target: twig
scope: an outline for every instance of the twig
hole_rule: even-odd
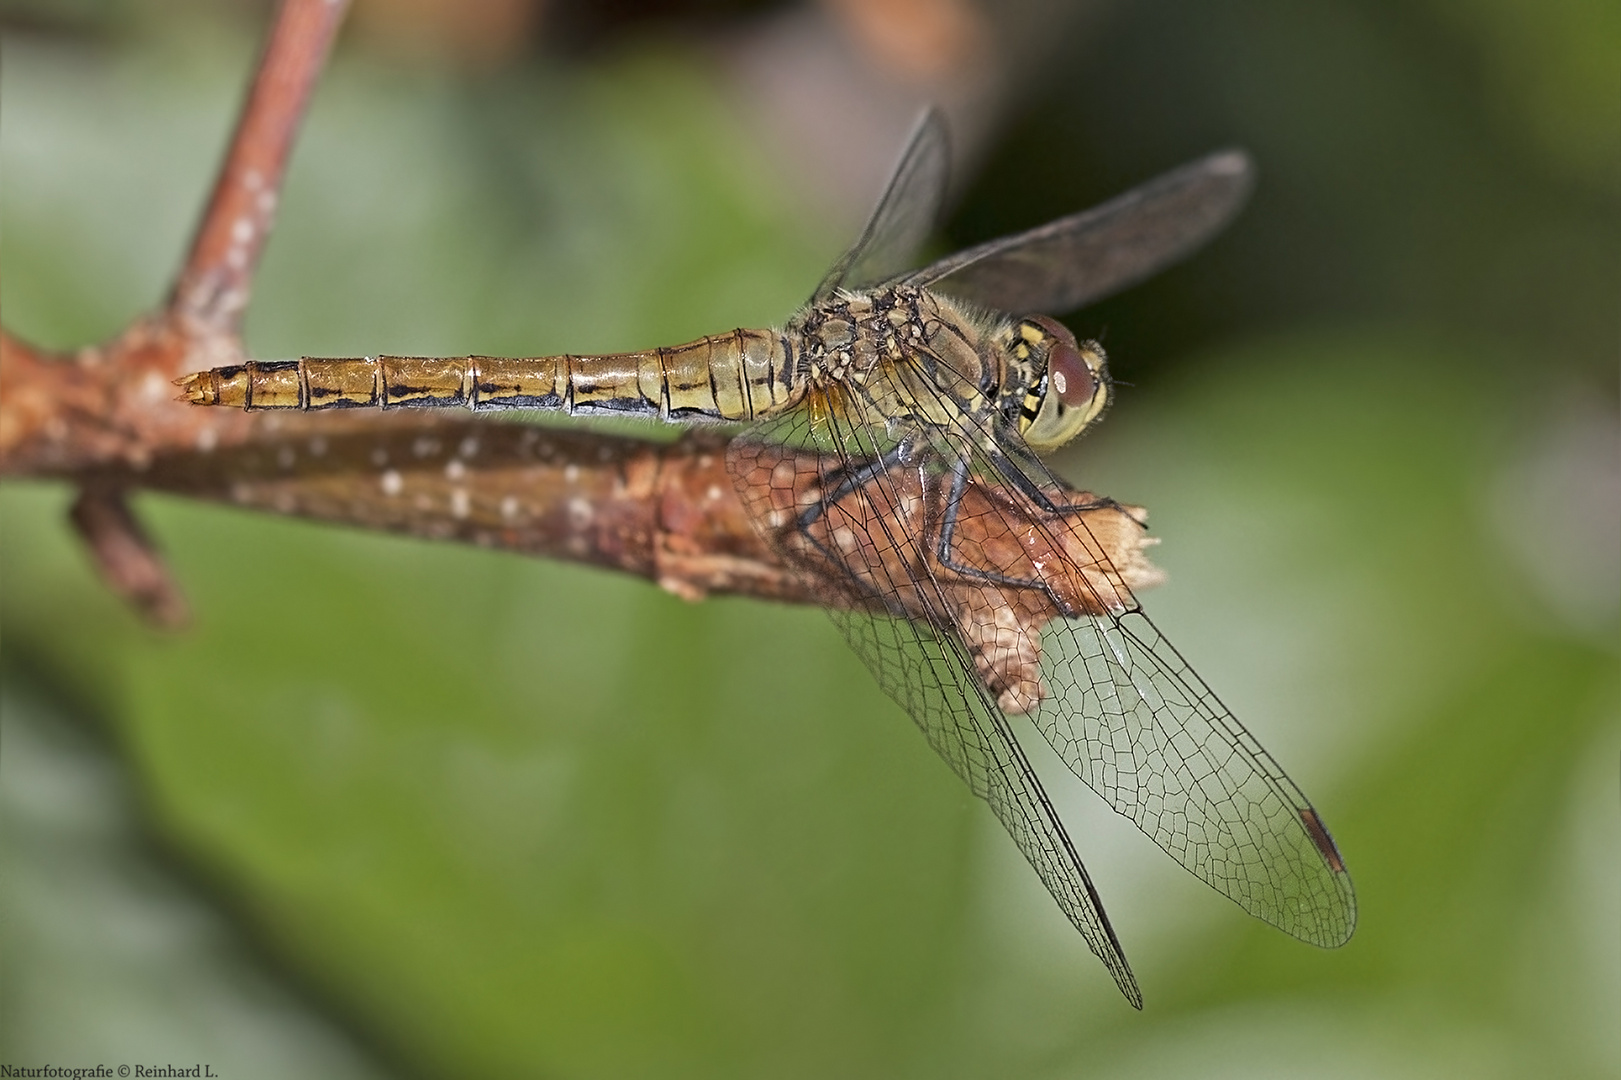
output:
[[[241,320],[250,296],[253,273],[273,224],[282,180],[307,103],[326,61],[334,37],[348,7],[348,0],[285,0],[275,22],[208,205],[167,303],[168,313],[196,337],[223,336],[239,341]]]
[[[179,592],[109,479],[121,469],[140,472],[160,455],[180,451],[203,453],[252,438],[258,421],[249,416],[208,416],[175,402],[171,379],[197,367],[237,362],[245,355],[239,329],[257,261],[269,232],[282,176],[306,105],[347,6],[347,0],[286,0],[279,12],[194,244],[164,308],[137,319],[112,341],[72,353],[52,353],[0,332],[0,475],[78,477],[99,472],[102,478],[83,490],[73,518],[107,582],[151,618],[169,625],[184,611]]]
[[[237,415],[208,416],[174,401],[173,378],[200,367],[239,362],[245,354],[237,328],[251,288],[252,275],[269,230],[283,172],[306,103],[322,68],[347,0],[287,0],[280,9],[208,207],[167,304],[134,322],[112,341],[66,354],[41,350],[8,334],[0,338],[0,475],[71,475],[118,462],[139,470],[159,454],[176,450],[208,450],[251,438],[257,418]]]
[[[88,545],[105,582],[117,593],[127,599],[150,623],[168,629],[182,628],[190,619],[189,609],[143,529],[130,512],[123,486],[105,487],[88,484],[82,487],[69,516]]]

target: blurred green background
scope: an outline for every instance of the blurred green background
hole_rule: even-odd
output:
[[[1346,948],[1324,953],[1251,920],[1186,875],[1046,758],[1038,761],[1104,896],[1148,999],[1141,1015],[1128,1008],[984,807],[971,799],[817,612],[732,599],[692,605],[606,572],[319,526],[151,495],[138,504],[198,612],[186,634],[148,632],[99,587],[65,520],[65,487],[10,481],[0,493],[0,632],[3,636],[0,1052],[9,1063],[210,1063],[219,1076],[668,1076],[1613,1076],[1621,1066],[1621,823],[1618,819],[1617,185],[1621,169],[1621,11],[1612,4],[1353,0],[1118,4],[1048,10],[1033,1],[958,10],[1014,29],[942,249],[1065,214],[1221,144],[1248,147],[1262,175],[1251,209],[1209,251],[1150,283],[1066,321],[1108,345],[1121,391],[1106,424],[1058,461],[1077,484],[1149,506],[1170,583],[1145,598],[1159,625],[1310,794],[1338,838],[1357,884],[1362,921]],[[737,57],[784,72],[800,43],[861,34],[850,4],[800,10],[731,3],[561,6],[427,48],[379,2],[361,7],[312,106],[248,320],[253,355],[590,351],[638,347],[784,319],[852,231],[850,201],[817,197],[811,167],[769,142],[772,102]],[[0,7],[0,297],[10,331],[62,348],[104,339],[162,296],[211,178],[268,14],[262,6],[85,1]]]

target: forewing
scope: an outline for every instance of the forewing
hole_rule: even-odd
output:
[[[1037,727],[1078,776],[1193,874],[1258,917],[1303,940],[1329,948],[1347,941],[1355,925],[1355,897],[1344,863],[1311,804],[1273,758],[1233,716],[1136,605],[1118,614],[1051,622],[1043,633],[1043,676],[1053,694],[1032,716]]]
[[[1147,618],[1116,567],[1111,573],[1089,579],[1049,574],[1048,581],[1071,583],[1054,598],[1077,616],[1050,620],[1041,628],[1040,675],[1048,696],[1030,714],[1034,724],[1073,772],[1187,869],[1248,912],[1305,941],[1329,948],[1343,944],[1355,928],[1355,898],[1350,876],[1326,828],[1305,795]],[[984,481],[1056,497],[1066,488],[1005,424],[996,421],[990,441],[1002,449],[986,465]],[[1023,525],[1052,535],[1051,549],[1061,549],[1063,530],[1088,530],[1087,519],[1042,512],[1020,519]],[[1084,550],[1107,553],[1108,547],[1096,537]]]
[[[931,107],[920,117],[885,190],[856,242],[831,268],[811,298],[813,303],[825,300],[838,288],[864,288],[892,278],[908,268],[935,224],[944,197],[950,169],[950,143],[946,123],[941,112]]]
[[[1253,185],[1253,165],[1242,150],[1221,151],[1165,174],[1103,204],[1033,229],[961,251],[906,277],[907,282],[1013,314],[1067,312],[1116,293],[1192,253],[1221,230],[1240,209]]]
[[[948,609],[938,581],[916,569],[924,525],[906,515],[920,504],[912,482],[927,483],[928,465],[899,465],[887,471],[873,464],[902,441],[848,422],[835,413],[812,422],[802,414],[776,427],[745,434],[733,441],[728,458],[745,505],[786,559],[801,566],[811,581],[827,582],[829,614],[888,695],[908,712],[937,751],[978,796],[986,800],[1094,954],[1103,961],[1128,1001],[1140,1009],[1142,996],[1086,870],[1004,717],[974,674],[963,642],[946,619],[899,615],[901,609]],[[833,558],[825,545],[837,543],[835,532],[845,540]],[[849,570],[841,580],[839,564]]]

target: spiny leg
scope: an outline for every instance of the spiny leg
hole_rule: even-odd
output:
[[[1019,578],[973,567],[958,561],[951,555],[961,508],[961,501],[971,475],[971,464],[964,456],[955,462],[951,471],[951,481],[943,512],[940,536],[936,546],[936,557],[944,567],[964,576],[978,578],[1000,586],[1019,588],[1046,588],[1040,580]]]

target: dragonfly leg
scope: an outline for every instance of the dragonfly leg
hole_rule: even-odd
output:
[[[986,447],[983,452],[986,458],[1000,476],[1034,503],[1044,512],[1059,515],[1064,515],[1102,509],[1120,510],[1121,506],[1116,500],[1106,497],[1096,497],[1084,503],[1063,504],[1057,503],[1032,479],[1028,473],[1009,457],[1005,451],[994,447]]]
[[[959,558],[955,544],[963,499],[972,475],[971,461],[963,456],[952,466],[950,484],[941,517],[940,533],[935,543],[935,556],[942,566],[965,577],[981,580],[997,587],[1039,590],[1068,618],[1078,613],[1072,602],[1067,602],[1049,579],[1018,577],[973,565]],[[1082,502],[1058,503],[1005,451],[988,447],[981,452],[993,471],[1014,490],[1021,493],[1042,512],[1060,518],[1087,511],[1108,509],[1127,514],[1118,502],[1110,498],[1094,497]],[[1060,533],[1069,527],[1052,522],[1051,528]],[[1039,518],[1026,517],[1032,525],[1043,526]],[[1101,604],[1103,600],[1094,593],[1091,600]]]
[[[964,576],[978,578],[1004,587],[1045,589],[1044,583],[1037,579],[1018,578],[967,565],[956,560],[952,553],[961,506],[961,501],[970,478],[971,468],[967,458],[961,458],[952,467],[950,484],[943,513],[940,533],[936,546],[936,556],[944,567]]]

